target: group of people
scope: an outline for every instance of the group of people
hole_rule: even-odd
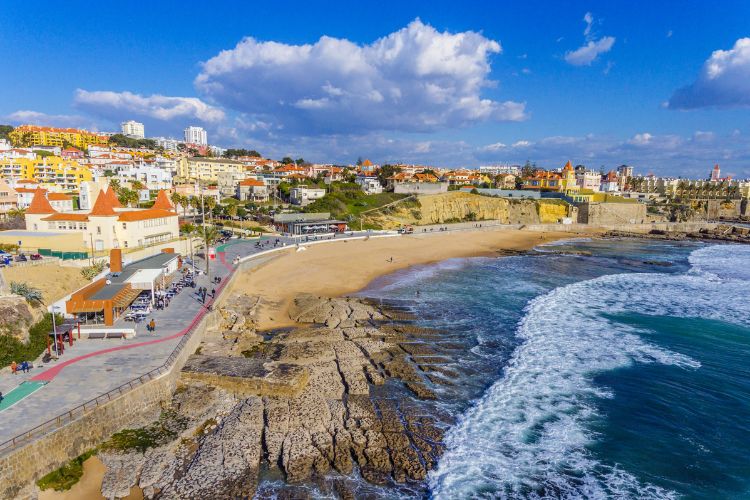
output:
[[[203,304],[205,304],[207,295],[208,295],[208,291],[206,287],[199,287],[197,294]],[[212,298],[215,297],[215,289],[211,289],[210,295]]]
[[[10,366],[12,374],[16,375],[19,370],[25,373],[29,371],[33,368],[33,365],[27,361],[24,361],[19,364],[15,361],[13,361]]]

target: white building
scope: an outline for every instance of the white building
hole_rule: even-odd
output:
[[[154,138],[157,146],[162,148],[168,151],[177,151],[179,146],[183,142],[176,139],[171,138],[159,137]]]
[[[601,185],[602,175],[598,172],[582,169],[577,169],[575,174],[576,180],[576,184],[582,189],[586,189],[594,191],[599,191]]]
[[[142,182],[148,190],[154,190],[171,189],[172,185],[172,172],[152,165],[142,164],[137,164],[128,166],[124,168],[118,169],[117,174],[118,179],[123,183],[138,181]]]
[[[326,189],[316,188],[310,188],[304,185],[301,185],[290,189],[290,200],[292,204],[303,206],[307,205],[318,199],[324,197],[326,193]]]
[[[201,146],[207,146],[208,144],[206,131],[202,127],[190,126],[184,130],[184,142]]]
[[[520,167],[517,165],[491,165],[487,166],[479,166],[479,173],[484,175],[495,176],[502,174],[512,174],[516,176],[520,174]]]
[[[131,120],[121,123],[121,130],[123,134],[129,137],[141,139],[145,137],[144,125],[142,123]]]
[[[357,176],[355,181],[361,188],[366,194],[379,194],[383,192],[383,187],[377,177],[367,176]]]

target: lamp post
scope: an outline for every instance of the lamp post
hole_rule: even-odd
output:
[[[55,346],[55,351],[58,358],[60,355],[58,340],[56,328],[56,321],[55,314],[56,308],[53,304],[50,307],[52,319],[53,331],[53,342]]]

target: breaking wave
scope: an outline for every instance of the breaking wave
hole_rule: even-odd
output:
[[[648,341],[649,332],[613,320],[614,314],[633,313],[658,316],[697,317],[715,319],[746,325],[750,324],[747,304],[744,299],[750,278],[750,247],[723,245],[698,249],[690,255],[691,270],[683,274],[616,274],[563,286],[531,301],[515,333],[521,342],[514,352],[501,378],[463,415],[446,436],[447,450],[428,480],[435,498],[501,497],[556,498],[674,498],[677,494],[654,485],[642,483],[626,470],[597,461],[586,448],[598,438],[588,427],[597,416],[596,399],[613,397],[607,390],[595,385],[593,379],[596,374],[638,363],[659,363],[690,370],[699,369],[701,365],[693,359],[657,346]]]

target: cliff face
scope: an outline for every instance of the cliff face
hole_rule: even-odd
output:
[[[482,196],[455,191],[433,195],[421,196],[416,201],[407,201],[392,208],[386,213],[369,217],[387,229],[397,228],[401,225],[424,225],[477,220],[499,220],[505,223],[516,224],[555,223],[568,215],[568,205],[554,200],[514,200]]]

